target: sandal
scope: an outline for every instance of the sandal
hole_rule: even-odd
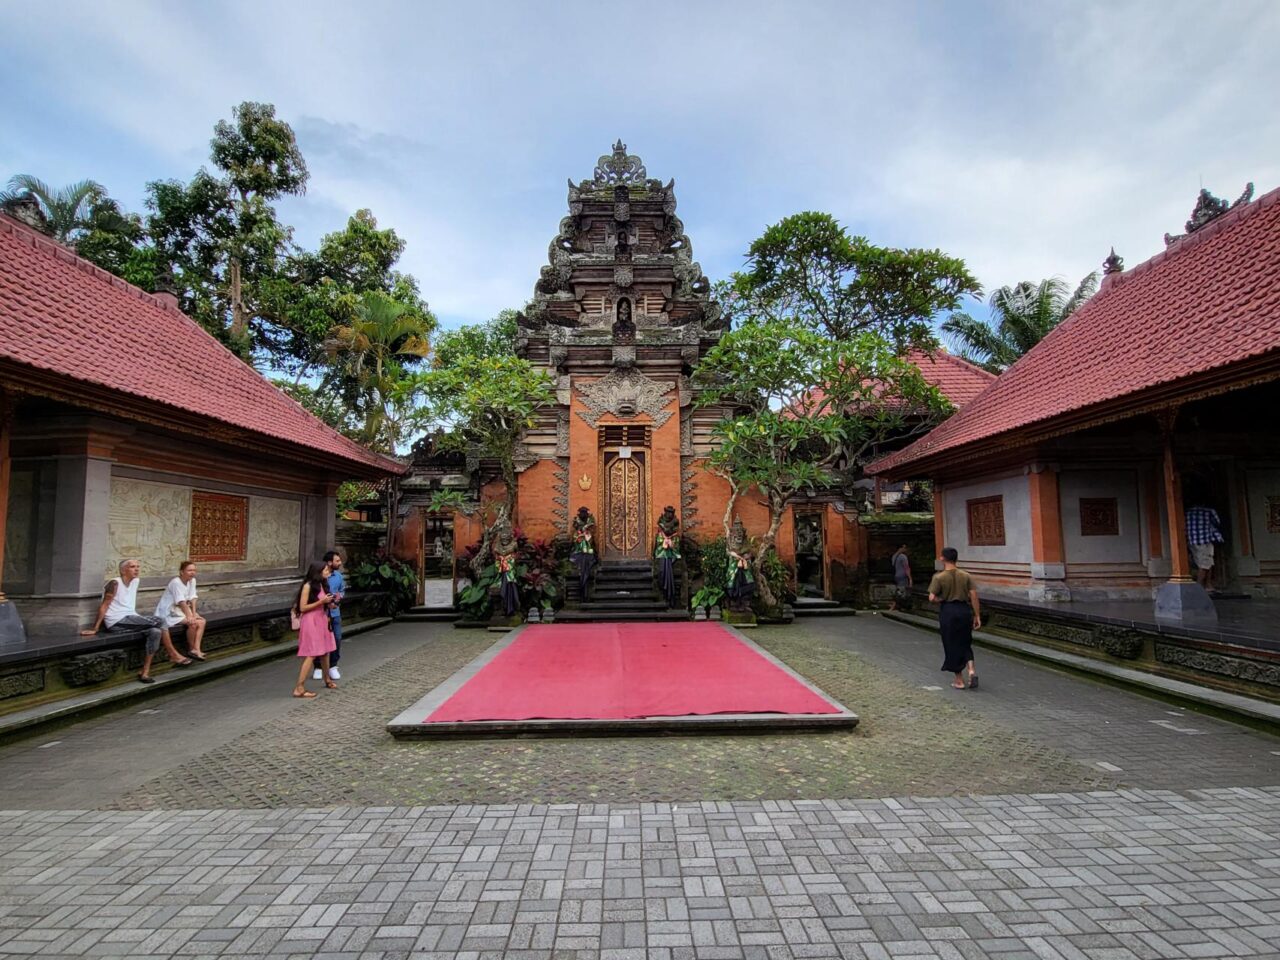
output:
[[[190,667],[193,662],[191,659],[183,658],[173,662],[173,666],[176,668],[183,668]]]
[[[326,689],[338,689],[338,684],[332,680],[328,679],[324,681]]]
[[[306,690],[295,690],[292,695],[296,698],[314,698],[318,695],[315,692]]]
[[[954,682],[950,685],[954,689],[961,690],[966,689],[966,685],[963,682],[959,683],[955,683]]]
[[[979,681],[977,675],[971,675],[969,681],[968,685],[969,689],[978,689],[979,685]]]
[[[188,654],[193,659],[202,662],[206,662],[207,658],[204,654],[200,652],[193,651]]]

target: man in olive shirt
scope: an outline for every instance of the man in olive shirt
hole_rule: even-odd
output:
[[[971,577],[957,566],[958,552],[949,546],[941,551],[944,569],[933,576],[929,588],[929,600],[940,604],[939,615],[940,630],[944,648],[944,661],[941,670],[954,673],[953,689],[965,689],[963,670],[967,667],[969,674],[968,688],[975,689],[979,686],[972,648],[972,631],[980,627],[979,598]]]

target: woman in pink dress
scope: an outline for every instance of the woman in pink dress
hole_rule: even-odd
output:
[[[293,608],[298,620],[298,656],[302,658],[298,681],[292,695],[298,698],[314,698],[316,694],[305,689],[305,681],[316,659],[320,658],[326,688],[336,689],[338,684],[329,678],[329,654],[337,648],[330,626],[330,609],[336,599],[325,591],[325,582],[331,571],[328,565],[322,562],[311,563]]]

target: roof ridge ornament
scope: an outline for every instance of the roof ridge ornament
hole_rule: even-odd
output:
[[[1105,276],[1109,276],[1115,274],[1123,272],[1124,268],[1124,262],[1122,257],[1117,254],[1112,245],[1109,256],[1104,259],[1103,264],[1103,271]]]
[[[628,154],[626,145],[619,138],[613,146],[612,155],[602,155],[598,160],[593,176],[595,183],[608,185],[633,183],[644,184],[647,178],[647,172],[639,156]]]
[[[1233,202],[1218,198],[1205,189],[1201,189],[1189,220],[1184,224],[1185,234],[1173,235],[1166,233],[1164,239],[1167,246],[1199,230],[1230,210],[1251,201],[1254,193],[1254,182],[1249,182],[1239,197]]]

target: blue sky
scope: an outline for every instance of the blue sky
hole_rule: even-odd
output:
[[[45,0],[0,5],[0,80],[6,93],[0,124],[0,177],[29,172],[56,184],[94,177],[131,209],[140,209],[147,180],[188,177],[206,160],[213,124],[245,98],[272,102],[295,129],[312,174],[307,196],[282,203],[282,214],[308,246],[364,206],[409,241],[402,266],[417,276],[432,309],[448,324],[476,321],[526,301],[565,207],[565,180],[588,177],[597,158],[620,136],[656,178],[675,178],[680,214],[705,272],[717,279],[740,267],[744,250],[766,225],[798,210],[822,209],[881,245],[939,247],[966,260],[986,288],[1058,274],[1074,282],[1101,263],[1113,243],[1130,267],[1161,250],[1164,231],[1180,232],[1200,186],[1232,198],[1252,179],[1261,193],[1280,185],[1280,65],[1280,2],[1027,3],[643,3],[183,2]]]

